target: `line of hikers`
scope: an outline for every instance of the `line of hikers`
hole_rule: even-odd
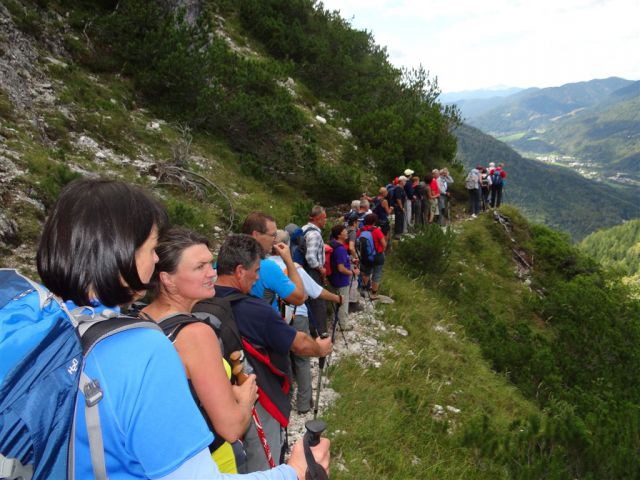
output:
[[[496,167],[494,162],[490,162],[488,167],[479,165],[471,169],[465,180],[465,187],[469,193],[469,211],[472,218],[476,218],[479,211],[485,211],[489,208],[499,208],[502,202],[503,191],[506,181],[507,174],[502,163]]]
[[[445,167],[422,180],[409,168],[372,198],[364,194],[331,230],[326,244],[323,237],[328,215],[322,206],[313,206],[306,226],[289,225],[279,231],[274,218],[260,211],[249,214],[242,225],[241,233],[228,236],[214,261],[207,238],[190,230],[169,227],[165,207],[140,188],[116,181],[85,179],[72,182],[62,192],[46,220],[37,255],[37,269],[43,283],[57,298],[41,293],[39,303],[40,314],[56,306],[69,318],[80,336],[81,356],[71,357],[71,364],[49,362],[79,382],[78,402],[55,411],[63,420],[48,420],[63,439],[62,425],[68,425],[67,440],[52,446],[53,433],[27,427],[30,414],[34,424],[43,425],[42,415],[53,415],[43,406],[52,384],[44,382],[42,399],[21,405],[30,413],[16,416],[14,399],[28,385],[29,398],[36,399],[35,377],[27,382],[18,357],[15,370],[0,368],[0,475],[8,457],[14,466],[33,465],[35,478],[59,478],[63,467],[81,478],[221,478],[221,474],[247,473],[247,478],[289,479],[305,477],[309,461],[316,460],[320,470],[329,471],[329,441],[322,438],[309,454],[298,441],[284,466],[286,432],[294,402],[297,413],[306,414],[313,408],[310,358],[330,355],[336,325],[350,331],[349,313],[358,310],[361,296],[377,300],[392,229],[397,238],[416,225],[449,223],[449,186],[454,182]],[[2,309],[24,302],[37,286],[12,297],[4,284],[0,290],[0,327],[11,326],[0,343],[0,354],[16,354],[8,339],[17,322]],[[485,176],[494,177],[491,202],[499,207],[505,174],[501,164]],[[483,188],[483,168],[470,172],[476,191]],[[42,351],[54,346],[47,335]],[[136,304],[146,293],[149,304]],[[293,399],[292,379],[298,387]]]
[[[37,255],[37,269],[44,286],[57,297],[42,293],[33,308],[43,315],[52,309],[71,320],[62,326],[75,325],[80,338],[80,357],[46,362],[78,382],[77,401],[50,412],[43,399],[35,406],[37,373],[22,371],[23,359],[16,359],[16,371],[0,371],[0,420],[0,474],[6,464],[14,473],[30,466],[34,478],[62,478],[66,469],[79,478],[222,478],[221,474],[247,473],[245,478],[304,479],[310,458],[299,441],[293,446],[287,464],[283,464],[286,430],[294,401],[300,415],[313,409],[310,358],[330,355],[336,324],[350,330],[349,309],[364,292],[374,301],[378,296],[387,241],[378,216],[367,208],[364,215],[348,215],[331,229],[327,245],[322,238],[328,215],[322,206],[313,206],[307,224],[278,230],[275,219],[259,211],[247,216],[239,233],[228,236],[214,260],[207,237],[186,229],[169,227],[165,207],[140,188],[118,181],[82,179],[65,186],[46,220]],[[14,296],[4,283],[0,291],[0,327],[17,323],[6,305],[17,307],[41,287],[32,287]],[[329,441],[323,438],[310,450],[321,470],[329,471]],[[49,371],[42,386],[45,397],[59,387]],[[38,425],[50,423],[51,431],[20,427],[30,415]],[[22,396],[32,399],[16,417],[13,398]],[[54,348],[49,335],[36,350]],[[15,353],[0,338],[0,353]],[[297,385],[296,399],[291,399],[293,377]],[[146,293],[149,304],[138,302]],[[328,319],[328,310],[334,311],[333,322]],[[61,335],[57,326],[50,335]],[[38,364],[36,356],[27,363]]]

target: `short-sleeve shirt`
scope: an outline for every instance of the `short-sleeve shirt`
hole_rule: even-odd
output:
[[[396,204],[398,199],[400,200],[402,205],[404,205],[404,203],[407,197],[404,188],[398,185],[394,189],[394,207]]]
[[[275,296],[271,299],[267,298],[265,291],[268,289],[283,299],[289,296],[296,288],[295,284],[291,281],[280,267],[270,258],[261,259],[260,266],[259,277],[252,287],[250,294],[256,298],[267,299],[277,313],[278,309]]]
[[[213,441],[213,437],[191,395],[182,363],[174,347],[161,331],[142,328],[137,328],[116,334],[98,343],[87,356],[85,371],[90,378],[98,380],[102,388],[104,397],[98,404],[104,445],[106,470],[110,479],[143,479],[163,477],[173,472],[185,462],[204,449]],[[80,392],[75,414],[76,427],[75,442],[75,465],[77,478],[93,478],[93,473],[84,410],[84,395]]]
[[[329,276],[329,280],[332,285],[337,288],[348,286],[350,283],[351,276],[338,271],[337,265],[342,264],[348,269],[351,269],[348,253],[344,245],[336,241],[332,240],[330,244],[333,249],[331,265],[332,263],[332,272]]]
[[[305,270],[301,266],[297,266],[297,271],[301,278],[306,295],[310,298],[314,299],[319,297],[322,292],[323,287],[313,280]],[[286,316],[289,320],[293,315],[293,314],[308,317],[307,303],[297,306],[286,305]],[[283,260],[279,257],[273,257],[272,259],[283,271],[286,267]]]
[[[440,191],[437,179],[435,178],[433,178],[430,183],[430,187],[432,194],[432,196],[439,196],[440,192]]]

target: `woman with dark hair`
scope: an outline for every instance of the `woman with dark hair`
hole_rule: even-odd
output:
[[[209,453],[208,446],[214,439],[190,394],[184,370],[177,352],[161,331],[149,328],[136,328],[117,333],[98,343],[86,355],[83,372],[102,386],[102,396],[98,404],[106,471],[111,479],[219,479],[220,475]],[[97,319],[117,316],[117,307],[140,297],[148,285],[158,258],[155,251],[158,236],[166,222],[166,215],[159,203],[139,188],[117,181],[85,180],[74,181],[63,190],[45,223],[37,255],[38,271],[46,287],[63,299],[74,313]],[[77,478],[93,478],[93,456],[90,450],[84,409],[87,400],[80,391],[75,414],[74,465]],[[269,472],[269,478],[303,478],[306,465],[300,444],[289,460],[295,471],[286,466]],[[328,466],[328,441],[324,440],[316,453],[324,466]],[[249,475],[245,478],[266,478]]]
[[[351,267],[349,256],[346,245],[348,234],[346,227],[342,224],[337,224],[331,230],[330,241],[329,243],[333,250],[331,257],[331,267],[332,271],[329,276],[329,280],[331,284],[342,298],[348,298],[351,280],[352,276],[356,276],[360,273],[357,266]],[[338,312],[338,319],[343,330],[350,330],[354,327],[348,323],[348,306],[347,302],[343,302],[340,306]]]
[[[215,294],[214,282],[217,276],[212,264],[213,259],[207,238],[184,228],[173,228],[160,237],[156,250],[159,259],[152,280],[155,300],[141,311],[160,325],[173,343],[183,363],[194,397],[215,435],[215,440],[209,447],[215,462],[222,473],[238,473],[237,459],[231,444],[239,440],[247,429],[251,418],[251,409],[257,399],[257,390],[255,375],[249,375],[249,379],[241,386],[232,386],[229,380],[232,369],[223,357],[217,337],[213,329],[206,322],[178,323],[195,319],[189,313],[198,301],[210,298]],[[242,455],[242,446],[237,444],[236,453]]]

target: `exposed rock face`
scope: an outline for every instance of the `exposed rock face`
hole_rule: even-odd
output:
[[[16,108],[23,111],[33,104],[33,93],[32,86],[35,78],[40,79],[44,83],[44,79],[36,67],[38,54],[32,41],[16,27],[11,15],[4,5],[0,4],[0,37],[1,41],[0,56],[0,84]]]
[[[192,26],[194,26],[203,9],[203,0],[164,0],[163,3],[165,7],[169,10],[177,12],[178,10],[183,9],[184,13],[184,18],[187,23]]]
[[[16,222],[10,219],[0,212],[0,245],[15,246],[19,244],[18,226],[17,226]]]

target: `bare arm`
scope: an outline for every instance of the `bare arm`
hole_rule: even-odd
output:
[[[248,427],[251,417],[251,409],[257,398],[257,388],[254,374],[240,387],[232,387],[225,371],[217,337],[214,332],[209,326],[202,323],[193,323],[183,328],[178,335],[174,344],[178,352],[199,399],[208,415],[217,433],[230,442],[238,440]]]
[[[341,297],[338,295],[333,293],[328,290],[323,288],[322,292],[321,293],[318,298],[336,303],[341,303]]]
[[[341,263],[339,263],[338,265],[337,263],[337,268],[338,272],[342,273],[342,274],[351,276],[353,273],[351,270],[347,269],[345,265]]]
[[[295,290],[288,296],[284,299],[287,303],[295,305],[302,305],[305,300],[305,294],[303,282],[292,259],[289,247],[283,243],[274,244],[274,252],[280,256],[285,264],[287,269],[287,276],[295,286]]]
[[[323,338],[325,339],[318,338],[314,340],[312,337],[302,332],[297,332],[291,347],[292,352],[299,356],[310,356],[323,357],[329,354],[332,349],[331,338]]]

